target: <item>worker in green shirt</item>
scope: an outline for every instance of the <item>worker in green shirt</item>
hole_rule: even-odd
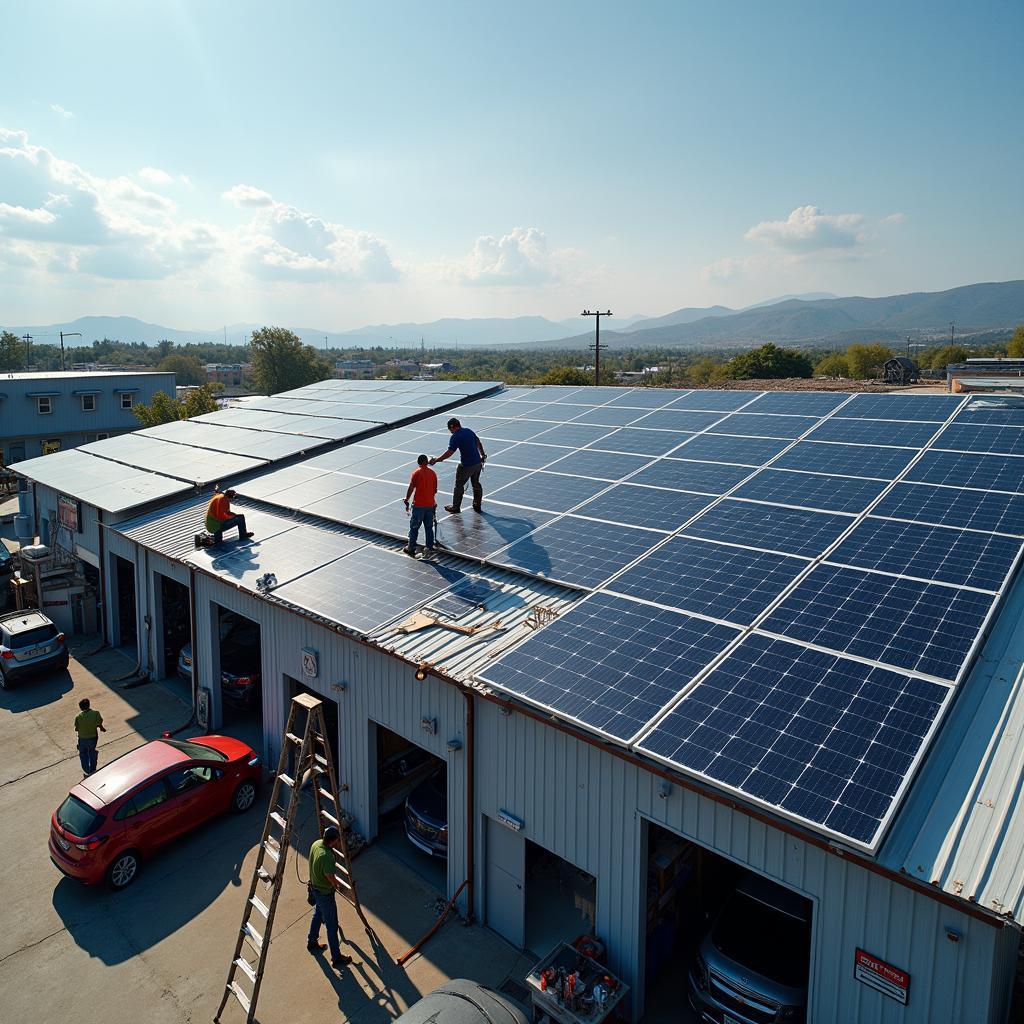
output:
[[[84,777],[87,777],[96,771],[97,761],[98,732],[106,732],[100,712],[91,708],[89,698],[83,698],[79,703],[80,713],[75,717],[74,725],[78,740],[78,749]]]
[[[325,925],[331,954],[331,963],[334,968],[341,969],[352,962],[352,958],[341,953],[339,941],[339,924],[335,893],[339,886],[339,881],[335,874],[336,866],[335,851],[339,848],[341,839],[338,827],[329,826],[324,830],[322,839],[314,840],[309,853],[309,875],[310,889],[315,907],[307,939],[307,949],[315,955],[325,948],[319,941],[321,925]]]

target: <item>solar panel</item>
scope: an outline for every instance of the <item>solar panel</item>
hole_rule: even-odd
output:
[[[872,511],[874,515],[934,524],[955,526],[1024,536],[1024,496],[967,490],[959,488],[897,483]]]
[[[341,559],[274,590],[275,597],[337,622],[358,633],[367,634],[407,611],[424,605],[436,594],[458,582],[465,575],[434,561],[423,561],[374,547],[364,547]]]
[[[574,516],[599,519],[659,530],[674,531],[704,508],[713,500],[712,496],[677,492],[626,483],[616,486],[585,503],[573,512]]]
[[[824,421],[807,436],[810,441],[831,441],[870,445],[924,447],[936,432],[937,425],[933,423],[915,422],[904,423],[893,421],[866,419],[841,419],[833,418]]]
[[[644,409],[661,408],[671,404],[690,393],[689,391],[675,389],[653,388],[641,388],[632,390],[611,400],[607,405],[615,407],[623,406],[633,408]]]
[[[906,475],[905,480],[961,487],[1024,493],[1024,458],[1011,456],[989,455],[939,451],[926,451],[921,458]]]
[[[818,422],[817,417],[786,416],[782,415],[760,415],[744,412],[728,415],[709,428],[710,433],[793,439],[800,437]]]
[[[587,521],[575,518],[561,518],[545,526],[492,557],[499,563],[574,586],[594,588],[661,541],[665,535],[653,531],[593,520]]]
[[[741,407],[754,400],[762,392],[734,391],[693,391],[677,400],[672,406],[689,409],[708,410],[715,410],[725,412],[732,411]]]
[[[608,481],[561,475],[545,471],[537,471],[495,491],[494,495],[498,500],[508,503],[551,512],[565,512],[608,487]]]
[[[810,564],[804,559],[679,537],[669,539],[609,584],[609,589],[621,594],[667,606],[745,625],[751,623]]]
[[[572,423],[555,425],[533,438],[534,442],[568,446],[573,448],[586,446],[610,433],[613,428],[602,426]]]
[[[720,413],[693,411],[674,409],[661,409],[650,413],[635,421],[633,425],[642,428],[678,431],[698,432],[704,430],[721,419],[724,414]]]
[[[574,403],[583,402],[595,405],[601,405],[621,395],[623,389],[619,387],[601,386],[588,386],[577,389],[572,395],[562,396],[552,400],[564,403]]]
[[[504,589],[498,584],[478,577],[470,577],[431,602],[430,606],[433,611],[452,619],[457,619],[473,611],[486,609]]]
[[[887,448],[831,443],[800,441],[773,464],[773,468],[786,468],[814,472],[889,480],[895,479],[918,453],[914,450],[903,448]]]
[[[520,420],[510,420],[487,432],[484,436],[488,439],[492,437],[503,440],[518,441],[523,441],[531,439],[544,432],[550,430],[554,423],[550,421]]]
[[[650,457],[583,449],[570,454],[547,467],[550,472],[572,474],[610,481],[618,481],[646,465],[651,461]]]
[[[702,680],[639,744],[639,749],[668,764],[729,787],[811,825],[845,837],[869,849],[875,849],[905,787],[910,772],[950,696],[944,686],[755,634],[750,636]]]
[[[704,461],[745,465],[755,467],[760,467],[784,450],[791,443],[786,440],[755,437],[740,437],[710,433],[696,435],[672,453],[673,457]]]
[[[1003,427],[987,425],[977,425],[955,421],[946,427],[935,441],[933,447],[937,449],[1024,456],[1024,430],[1019,427]]]
[[[820,417],[825,416],[840,406],[851,396],[845,393],[800,392],[769,392],[763,394],[744,409],[747,413],[772,413]]]
[[[400,485],[378,480],[358,482],[353,486],[334,494],[300,506],[303,511],[334,521],[351,523],[367,513],[398,500],[403,496],[404,492]]]
[[[829,557],[829,561],[863,568],[883,570],[903,575],[997,591],[1003,584],[1021,548],[1021,539],[999,535],[867,517]]]
[[[675,612],[651,608],[626,599],[598,593],[575,606],[513,652],[480,672],[481,680],[559,714],[597,732],[624,741],[636,734],[680,689],[719,654],[738,634],[739,630]]]
[[[631,428],[626,427],[612,432],[588,445],[586,448],[649,455],[661,455],[667,453],[694,435],[686,432]]]
[[[553,514],[513,506],[486,498],[483,514],[468,511],[457,515],[447,515],[439,511],[440,519],[438,541],[445,547],[470,557],[485,558],[555,518]]]
[[[1024,426],[1024,399],[1011,396],[985,396],[971,398],[956,416],[956,422],[968,422],[974,424],[984,424]]]
[[[825,564],[817,566],[762,624],[764,630],[843,653],[955,681],[992,605],[992,595]]]
[[[852,526],[855,520],[850,516],[725,499],[712,507],[687,527],[684,533],[688,536],[734,543],[764,550],[773,550],[806,557],[813,557],[821,554]]]
[[[887,486],[886,482],[856,478],[805,473],[797,471],[766,468],[741,485],[733,494],[737,498],[813,508],[829,511],[853,513],[862,512]]]
[[[520,419],[537,420],[545,420],[560,423],[568,422],[583,414],[594,411],[594,407],[586,404],[552,403],[548,403],[537,406],[533,406],[528,412],[520,414]]]
[[[751,468],[669,458],[664,458],[641,470],[632,478],[631,482],[654,486],[714,494],[721,494],[730,489],[751,473]]]
[[[245,497],[260,499],[282,490],[295,488],[297,485],[311,481],[327,474],[325,470],[303,464],[299,464],[275,470],[247,482],[235,485],[237,492]]]
[[[857,394],[837,415],[846,418],[867,418],[906,421],[910,420],[942,422],[952,415],[963,402],[963,398],[958,396],[871,394]]]
[[[623,426],[631,423],[644,415],[646,410],[621,407],[602,406],[590,410],[576,417],[572,422],[579,423],[599,424],[610,426]]]

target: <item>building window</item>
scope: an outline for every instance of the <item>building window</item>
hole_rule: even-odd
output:
[[[91,394],[81,395],[82,408],[83,412],[92,412],[96,410],[96,396]]]
[[[120,407],[124,410],[128,410],[133,408],[133,395],[130,393],[122,393],[120,396]]]
[[[47,415],[52,413],[52,398],[49,396],[42,396],[37,398],[37,412],[41,415]]]
[[[94,440],[97,441],[105,440],[109,438],[109,433],[96,433]]]
[[[61,450],[61,440],[59,439],[43,440],[41,443],[41,451],[43,455],[55,454]]]

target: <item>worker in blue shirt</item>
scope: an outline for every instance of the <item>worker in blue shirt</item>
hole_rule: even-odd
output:
[[[460,453],[460,463],[456,471],[452,500],[452,504],[445,506],[445,511],[454,514],[459,514],[466,484],[471,483],[473,495],[473,508],[477,513],[482,511],[483,490],[480,481],[481,472],[487,457],[482,444],[477,434],[469,428],[463,427],[458,419],[452,417],[447,425],[451,435],[447,452],[429,460],[432,466],[446,460],[457,451]]]

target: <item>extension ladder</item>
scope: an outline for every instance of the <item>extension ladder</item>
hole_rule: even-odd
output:
[[[284,870],[304,779],[309,774],[313,792],[318,836],[331,824],[340,830],[341,839],[336,854],[336,872],[341,894],[353,905],[366,930],[371,930],[358,900],[341,813],[333,761],[326,737],[322,700],[307,694],[293,697],[284,734],[278,768],[240,929],[221,1002],[213,1021],[217,1021],[232,995],[246,1013],[246,1024],[252,1024],[268,956],[274,918],[284,876]],[[282,788],[289,792],[286,807],[281,802]],[[243,977],[251,988],[248,992],[243,986]]]

